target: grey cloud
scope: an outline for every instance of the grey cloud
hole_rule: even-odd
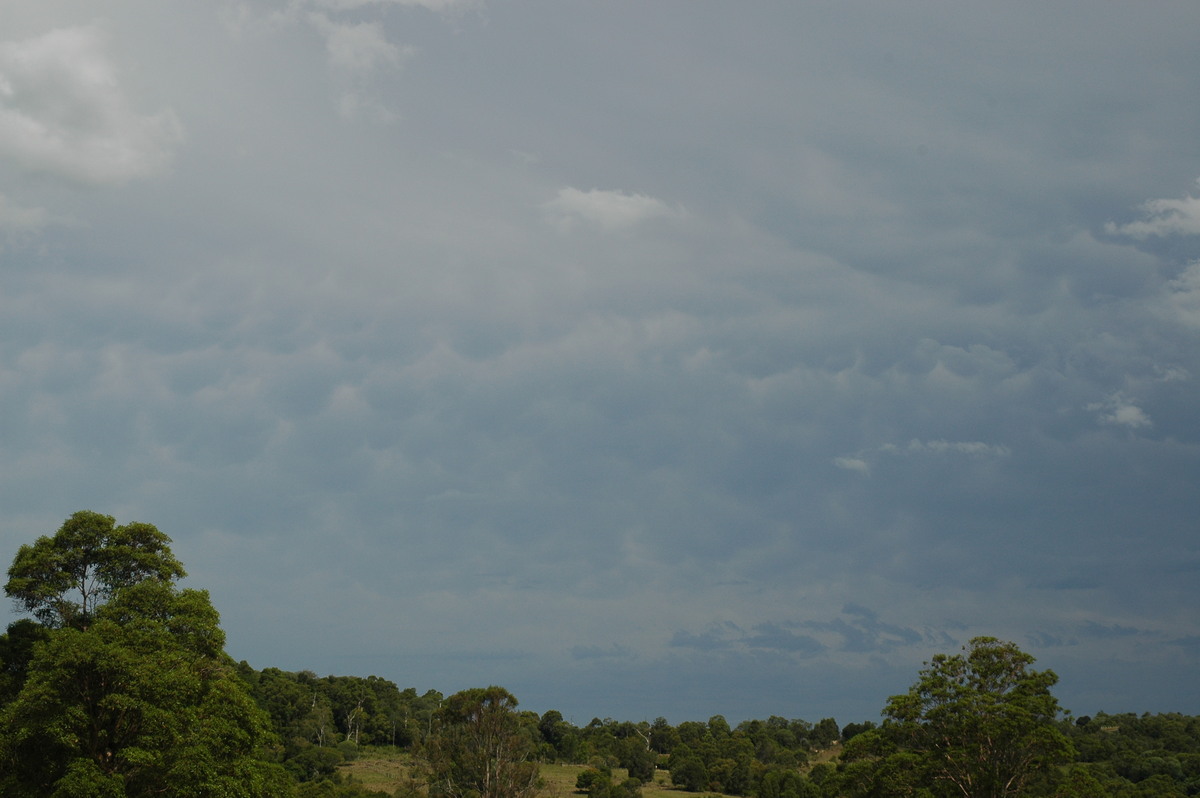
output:
[[[568,186],[559,190],[555,198],[542,205],[558,225],[569,230],[574,222],[579,221],[593,224],[604,230],[618,230],[631,227],[648,220],[664,217],[679,217],[683,215],[682,211],[672,209],[659,199],[641,194],[611,190],[591,189],[585,192]]]
[[[805,628],[835,633],[840,639],[839,650],[859,653],[870,652],[884,652],[899,646],[916,644],[924,640],[926,636],[917,630],[882,622],[874,612],[864,607],[851,603],[843,607],[841,617],[828,621],[806,621],[801,624]]]
[[[109,57],[103,35],[94,27],[65,27],[25,40],[0,43],[0,153],[25,170],[47,173],[83,183],[118,184],[164,171],[182,138],[182,126],[170,109],[146,116],[132,109]]]
[[[1055,648],[1066,646],[1078,645],[1078,641],[1043,631],[1036,631],[1030,633],[1025,637],[1035,646],[1041,649]]]
[[[669,645],[673,647],[694,649],[701,651],[712,651],[732,648],[735,641],[731,637],[730,632],[741,633],[736,627],[730,628],[715,627],[707,631],[699,633],[695,633],[679,630],[673,633]]]
[[[1109,221],[1105,229],[1109,234],[1124,235],[1139,239],[1155,236],[1182,235],[1200,234],[1200,199],[1189,195],[1179,199],[1159,199],[1147,200],[1141,206],[1145,219],[1120,225]]]
[[[1114,623],[1112,624],[1104,624],[1093,621],[1089,621],[1083,625],[1082,632],[1088,636],[1105,638],[1112,637],[1128,637],[1143,634],[1143,630],[1133,627]]]
[[[614,644],[606,648],[601,646],[575,646],[570,649],[571,657],[576,660],[595,659],[624,659],[630,656],[629,648]]]
[[[1142,409],[1118,392],[1109,396],[1102,402],[1089,404],[1085,409],[1095,412],[1101,423],[1123,426],[1133,429],[1137,429],[1152,426],[1151,420]]]
[[[1017,4],[983,18],[936,8],[757,6],[695,15],[667,4],[509,6],[453,17],[393,4],[297,4],[284,20],[264,4],[226,4],[225,26],[211,8],[174,3],[131,10],[108,4],[109,61],[119,52],[125,120],[168,106],[188,125],[168,178],[87,192],[26,176],[6,182],[0,217],[31,222],[0,250],[0,418],[10,550],[82,506],[159,523],[222,611],[233,654],[261,666],[372,671],[423,688],[504,682],[528,705],[561,700],[598,716],[766,714],[874,718],[887,695],[904,690],[923,661],[980,633],[1020,639],[1059,671],[1068,704],[1163,697],[1147,685],[1171,675],[1196,624],[1164,610],[1195,594],[1197,257],[1191,235],[1134,236],[1105,226],[1136,222],[1143,197],[1182,197],[1195,173],[1185,154],[1200,118],[1192,13]],[[84,25],[96,11],[70,2],[13,15],[17,42]],[[337,68],[307,13],[363,35]],[[370,638],[358,661],[312,649],[314,627],[345,651]],[[1080,617],[1106,628],[1158,629],[1140,636],[1088,632]],[[39,227],[20,209],[48,209]]]
[[[47,211],[43,208],[34,207],[30,208],[18,206],[2,194],[0,194],[0,230],[11,236],[34,232],[40,229],[48,222],[49,218]]]
[[[885,652],[900,646],[912,645],[926,640],[927,636],[921,632],[881,621],[875,613],[859,605],[848,604],[842,608],[841,616],[828,621],[807,620],[759,623],[747,631],[732,624],[713,625],[703,633],[675,632],[671,640],[671,646],[705,651],[726,650],[763,650],[802,656],[810,656],[833,650],[852,653]],[[829,644],[806,632],[825,633]]]
[[[744,639],[745,645],[754,648],[770,649],[792,653],[810,655],[823,651],[826,647],[810,635],[799,635],[777,624],[768,623],[755,626],[752,633]]]

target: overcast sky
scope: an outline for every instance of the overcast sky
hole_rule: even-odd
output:
[[[0,7],[0,561],[82,508],[156,524],[221,613],[231,656],[256,666],[386,678],[421,692],[503,684],[530,710],[560,709],[570,721],[763,717],[877,719],[887,696],[907,690],[924,661],[982,634],[1013,640],[1059,674],[1058,697],[1072,711],[1200,711],[1200,143],[1200,3],[1182,2],[781,2],[490,0],[41,1]],[[19,617],[2,601],[0,624]]]

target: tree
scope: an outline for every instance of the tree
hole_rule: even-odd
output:
[[[113,517],[89,511],[78,511],[68,518],[53,537],[41,537],[32,545],[21,545],[9,571],[5,592],[22,608],[48,627],[87,627],[98,606],[110,599],[120,589],[148,579],[171,581],[185,576],[182,566],[169,551],[170,539],[151,524],[137,522],[117,527]]]
[[[263,760],[264,749],[274,744],[267,715],[256,706],[226,653],[218,616],[205,591],[177,589],[170,579],[183,571],[166,546],[165,537],[148,525],[130,525],[109,538],[92,533],[114,528],[109,517],[77,512],[54,539],[42,538],[35,547],[23,546],[10,572],[10,593],[50,622],[37,637],[25,626],[18,641],[35,639],[31,646],[17,646],[27,664],[15,694],[0,710],[0,795],[13,798],[93,796],[127,798],[147,796],[257,798],[291,795],[291,786],[282,769]],[[64,596],[73,589],[81,593],[78,603]],[[112,541],[112,550],[103,549],[105,539]],[[38,585],[34,572],[48,583]]]
[[[690,792],[698,792],[709,788],[709,774],[702,760],[688,749],[686,745],[680,745],[672,755],[672,761],[670,765],[670,774],[672,784],[680,787],[684,790]]]
[[[891,697],[884,712],[887,719],[879,732],[899,749],[898,756],[917,756],[913,761],[944,794],[975,798],[998,798],[1020,795],[1034,778],[1070,758],[1073,749],[1055,723],[1060,708],[1050,689],[1058,680],[1053,671],[1033,671],[1029,667],[1035,659],[1015,645],[989,637],[977,637],[964,647],[962,655],[936,655],[907,694]]]
[[[35,645],[47,638],[47,632],[44,627],[29,619],[21,619],[9,625],[7,633],[0,636],[0,708],[18,695],[26,680]]]
[[[533,740],[516,713],[517,699],[501,686],[464,690],[449,697],[438,713],[438,729],[427,749],[431,771],[430,794],[450,798],[525,798],[533,794],[540,785],[539,767],[532,757],[534,750]]]
[[[839,727],[835,719],[831,718],[824,718],[817,723],[812,729],[809,735],[809,739],[813,745],[821,749],[826,748],[841,737]]]
[[[658,756],[640,737],[628,737],[620,741],[618,748],[619,766],[626,769],[629,777],[637,780],[639,784],[652,781],[657,766]]]

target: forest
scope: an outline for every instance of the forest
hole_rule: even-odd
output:
[[[582,727],[566,721],[559,711],[529,712],[503,686],[471,687],[448,696],[369,676],[338,676],[255,668],[227,656],[216,610],[205,591],[178,587],[185,572],[162,532],[146,523],[119,524],[111,517],[83,510],[69,517],[56,534],[19,547],[4,590],[25,615],[0,636],[0,795],[16,798],[113,798],[151,796],[260,798],[561,798],[568,793],[593,798],[659,798],[667,792],[771,798],[1052,796],[1060,798],[1200,795],[1200,717],[1172,713],[1071,715],[1052,694],[1058,677],[1012,643],[989,637],[975,638],[958,652],[937,655],[918,672],[909,692],[891,697],[876,721],[803,720],[774,716],[731,724],[719,714],[704,721],[594,719]],[[385,789],[365,781],[373,765],[392,770]]]

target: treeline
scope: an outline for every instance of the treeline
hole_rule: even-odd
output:
[[[815,723],[776,716],[731,726],[723,716],[671,725],[665,718],[636,722],[594,718],[583,727],[569,723],[557,709],[540,714],[529,711],[514,711],[511,718],[524,755],[532,761],[590,765],[578,788],[594,798],[610,798],[613,792],[612,770],[623,769],[638,785],[651,781],[658,770],[667,770],[676,785],[688,791],[777,798],[806,795],[802,770],[814,754],[840,742],[841,738],[873,727],[873,723],[851,724],[842,729],[832,717]],[[280,742],[281,764],[299,781],[340,785],[337,765],[357,757],[364,747],[393,747],[411,752],[421,760],[443,729],[442,709],[447,700],[437,691],[418,692],[378,677],[320,676],[308,671],[286,672],[273,667],[257,671],[243,661],[237,670],[256,702],[265,711]]]
[[[1065,720],[1063,726],[1077,753],[1068,779],[1077,793],[1124,798],[1150,798],[1200,795],[1200,716],[1188,716],[1176,713],[1135,715],[1131,713],[1111,715],[1100,712],[1094,716],[1082,716],[1073,722]]]
[[[516,698],[502,687],[470,688],[449,696],[401,688],[386,679],[255,669],[226,655],[219,617],[206,592],[178,586],[185,573],[160,530],[144,522],[118,526],[111,517],[85,511],[72,515],[55,535],[20,547],[9,570],[4,593],[31,617],[14,622],[0,638],[0,796],[18,798],[531,798],[541,790],[539,764],[554,762],[582,764],[574,790],[591,798],[639,798],[643,786],[663,770],[680,790],[762,798],[1008,798],[1171,798],[1200,795],[1200,718],[1177,714],[1068,716],[1052,693],[1057,675],[1032,669],[1034,658],[1011,643],[987,637],[973,638],[958,654],[935,654],[907,692],[889,698],[879,723],[838,724],[832,717],[812,723],[777,716],[730,725],[724,717],[678,723],[597,719],[578,727],[553,710],[540,714],[519,710]],[[376,747],[402,753],[409,777],[388,795],[356,785],[339,766]]]
[[[882,757],[870,737],[883,731],[871,721],[840,726],[832,717],[814,723],[777,716],[730,725],[723,716],[671,725],[665,718],[635,722],[595,718],[581,727],[567,721],[558,710],[540,714],[524,710],[512,713],[527,756],[538,762],[586,765],[576,790],[595,798],[624,798],[665,770],[674,785],[686,791],[767,798],[836,798],[840,796],[905,794],[901,783],[862,782],[864,760],[878,777]],[[310,672],[286,672],[271,667],[258,672],[243,662],[237,669],[258,704],[267,712],[281,744],[280,757],[285,768],[314,795],[371,795],[338,777],[339,765],[360,755],[365,747],[393,747],[411,752],[418,762],[440,729],[439,711],[446,699],[437,691],[418,692],[378,677],[318,676]],[[1200,795],[1200,717],[1177,714],[1101,714],[1056,720],[1055,726],[1070,746],[1070,755],[1043,785],[1030,784],[1024,794],[1069,797],[1153,798]],[[813,765],[816,753],[840,747],[865,732],[873,732],[846,747],[846,756]],[[614,780],[613,770],[625,769],[628,779]],[[425,789],[423,781],[415,780],[409,791]]]

